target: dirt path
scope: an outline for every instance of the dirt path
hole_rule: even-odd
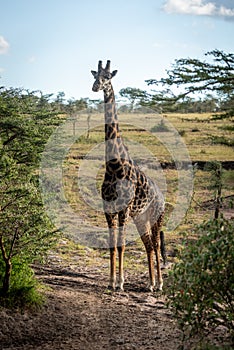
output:
[[[53,266],[37,269],[37,275],[49,287],[46,293],[47,301],[42,310],[36,313],[15,314],[10,311],[0,310],[1,325],[0,330],[0,348],[6,350],[52,349],[51,350],[71,349],[92,350],[106,349],[133,350],[137,349],[144,350],[163,350],[176,349],[180,342],[180,332],[176,327],[170,311],[166,308],[164,296],[147,292],[145,287],[147,283],[147,275],[139,274],[130,275],[123,292],[109,293],[106,288],[107,277],[90,267],[73,269]]]

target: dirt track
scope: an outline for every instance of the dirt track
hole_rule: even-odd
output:
[[[0,310],[1,327],[0,332],[0,349],[9,350],[49,349],[54,350],[66,349],[87,350],[111,349],[132,350],[138,349],[143,350],[163,350],[176,349],[180,342],[180,332],[176,327],[170,311],[166,308],[164,296],[157,293],[153,294],[146,291],[147,280],[147,274],[133,274],[126,277],[125,292],[109,293],[106,289],[107,276],[102,274],[91,267],[76,269],[57,267],[37,268],[37,275],[49,287],[47,293],[47,302],[41,311],[34,313],[15,314],[11,311]]]

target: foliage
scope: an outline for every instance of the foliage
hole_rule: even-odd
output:
[[[233,236],[234,223],[223,218],[208,221],[197,227],[195,232],[198,236],[197,242],[184,243],[184,248],[180,255],[180,262],[175,265],[171,274],[172,284],[169,288],[168,292],[171,305],[177,318],[179,325],[184,332],[185,340],[190,340],[196,336],[202,337],[213,331],[220,326],[226,329],[233,341],[234,339],[234,277],[233,273],[234,269],[234,234]]]
[[[220,108],[221,110],[227,112],[225,113],[231,117],[233,115],[234,105],[234,93],[227,94],[220,102]],[[216,118],[220,117],[217,115],[218,116],[213,116]]]
[[[47,96],[43,97],[20,89],[0,89],[0,113],[1,117],[0,126],[0,197],[1,201],[0,206],[0,288],[1,296],[9,300],[13,298],[13,294],[20,290],[24,298],[33,297],[35,291],[33,277],[29,278],[30,273],[24,276],[23,269],[30,272],[29,264],[44,255],[54,241],[56,236],[52,226],[44,210],[38,187],[38,170],[41,153],[48,138],[53,130],[62,120],[52,109]],[[20,283],[16,288],[15,280]]]
[[[67,103],[63,108],[65,112],[71,115],[83,110],[84,110],[88,107],[88,103],[89,99],[87,98],[82,98],[78,100],[73,99],[69,99],[67,102]]]
[[[146,81],[149,85],[153,84],[174,85],[185,85],[185,92],[180,95],[184,96],[197,91],[209,90],[207,91],[218,91],[226,94],[230,94],[233,92],[234,78],[234,54],[230,53],[229,54],[218,50],[214,50],[204,54],[207,56],[213,56],[213,63],[205,62],[195,59],[188,58],[175,60],[175,64],[172,66],[172,70],[167,71],[168,77],[160,80],[150,79]]]
[[[182,113],[204,113],[218,111],[220,110],[218,100],[210,95],[208,95],[202,98],[196,99],[186,96],[181,100],[175,97],[175,95],[171,93],[163,91],[164,92],[157,92],[153,95],[146,94],[148,95],[141,102],[141,104],[150,108],[155,109],[160,112],[161,111],[171,113],[177,112]]]
[[[0,294],[0,304],[6,307],[15,308],[34,307],[40,307],[43,302],[43,297],[39,290],[43,287],[39,283],[35,278],[33,268],[29,267],[28,262],[23,261],[22,258],[16,257],[13,258],[12,263],[13,267],[11,277],[11,285],[8,294],[7,299],[4,295]],[[3,282],[3,278],[5,270],[5,265],[0,255],[0,284],[4,283]]]
[[[145,99],[145,97],[147,94],[146,92],[140,89],[136,88],[126,87],[128,88],[122,88],[119,92],[120,96],[126,98],[130,101],[130,111],[132,111],[137,101],[140,105],[143,99]]]
[[[52,108],[46,97],[38,97],[31,93],[21,89],[8,89],[0,88],[0,134],[2,145],[1,153],[7,153],[8,157],[14,158],[18,163],[27,165],[28,166],[37,166],[40,159],[40,154],[43,150],[45,144],[54,128],[60,124],[62,120]],[[41,100],[43,100],[43,104],[41,104]]]
[[[3,294],[7,295],[10,289],[10,280],[13,266],[12,261],[16,255],[25,262],[30,263],[41,256],[49,249],[55,238],[52,226],[44,211],[38,188],[34,185],[34,177],[24,165],[18,165],[10,158],[5,156],[0,159],[0,168],[1,172],[0,179],[0,196],[1,200],[0,213],[0,248],[2,255],[2,259],[5,264],[5,272],[1,289]]]
[[[211,177],[210,175],[210,180],[209,189],[213,190],[214,192],[214,202],[215,206],[214,217],[215,219],[219,218],[222,199],[223,178],[223,170],[222,165],[220,162],[216,161],[211,161],[213,162],[207,162],[205,166],[205,170],[210,171]]]
[[[222,97],[225,102],[226,113],[225,116],[229,117],[234,115],[233,101],[234,83],[234,54],[225,52],[218,50],[215,50],[205,53],[206,56],[211,56],[214,62],[201,61],[197,59],[185,58],[177,59],[172,66],[172,69],[167,71],[167,77],[159,80],[153,79],[145,80],[149,85],[166,86],[166,89],[160,93],[163,97],[163,100],[174,103],[180,99],[186,98],[188,94],[199,93],[204,93],[204,91],[217,94]],[[184,85],[184,91],[180,92],[178,96],[175,96],[168,87],[172,86],[180,87]]]

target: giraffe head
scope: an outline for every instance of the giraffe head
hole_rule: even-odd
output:
[[[95,79],[92,90],[95,92],[99,92],[97,91],[108,89],[109,85],[110,87],[110,82],[112,78],[116,75],[117,71],[117,70],[112,71],[114,72],[110,72],[110,60],[108,60],[105,68],[102,67],[102,61],[99,61],[98,66],[98,71],[91,71]]]

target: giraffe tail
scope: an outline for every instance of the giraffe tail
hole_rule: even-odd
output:
[[[164,233],[163,231],[160,231],[160,244],[161,254],[163,261],[164,265],[165,265],[167,261],[166,248],[165,242]]]

